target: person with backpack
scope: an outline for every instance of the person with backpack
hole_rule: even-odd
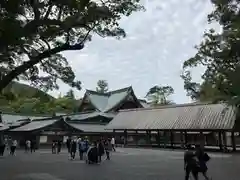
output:
[[[185,151],[184,156],[184,164],[185,176],[185,180],[189,180],[190,173],[192,173],[194,179],[197,180],[198,180],[198,174],[200,166],[199,165],[196,159],[196,155],[195,154],[192,150],[192,149],[191,145],[187,145],[187,151]]]
[[[204,153],[203,147],[202,149],[200,145],[198,145],[196,146],[196,150],[195,154],[199,162],[200,168],[199,173],[200,171],[203,175],[205,179],[206,180],[210,180],[210,179],[207,174],[208,169],[207,164],[207,163],[210,159],[209,155],[205,152]]]

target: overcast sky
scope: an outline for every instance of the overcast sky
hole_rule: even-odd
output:
[[[94,37],[92,41],[87,44],[84,50],[73,52],[64,52],[65,57],[69,60],[76,74],[77,78],[82,81],[83,91],[76,91],[77,97],[81,97],[85,92],[85,88],[95,90],[97,81],[103,79],[108,81],[110,90],[113,90],[131,85],[134,89],[136,96],[143,99],[149,88],[155,85],[169,85],[173,87],[175,92],[171,99],[177,103],[185,103],[190,101],[183,87],[183,82],[180,77],[183,61],[196,54],[195,46],[201,41],[204,30],[210,26],[207,23],[207,14],[212,11],[212,6],[209,0],[146,0],[142,2],[146,8],[146,12],[139,12],[135,13],[128,18],[122,19],[121,26],[127,31],[127,38],[120,40],[106,38]],[[60,83],[60,90],[52,92],[51,95],[58,96],[59,92],[63,94],[70,89],[67,85]],[[198,68],[193,71],[195,81],[200,81],[200,75],[204,72],[204,68]]]

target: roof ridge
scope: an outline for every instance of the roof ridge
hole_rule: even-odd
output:
[[[20,113],[10,112],[6,112],[0,111],[1,113],[0,114],[3,115],[9,115],[24,116],[39,117],[50,117],[53,115],[48,114],[44,114],[38,113],[34,114],[28,113]]]
[[[132,89],[132,86],[129,86],[127,87],[115,90],[110,91],[107,93],[112,94],[120,92],[125,91]]]
[[[90,90],[86,89],[86,93],[95,94],[104,96],[108,96],[108,93],[103,93],[92,90]]]
[[[220,105],[220,104],[224,105],[226,103],[216,103],[207,102],[203,103],[192,103],[178,104],[170,105],[166,105],[155,107],[140,108],[128,109],[124,109],[119,111],[121,112],[136,111],[144,111],[148,110],[163,109],[172,108],[185,107],[194,106],[209,105],[215,105],[213,104],[218,105],[216,104]]]
[[[93,90],[86,89],[86,94],[87,92],[91,93],[106,96],[110,96],[112,94],[117,93],[122,91],[126,91],[132,88],[132,86],[128,86],[128,87],[123,88],[110,91],[109,91],[105,93],[98,92]]]

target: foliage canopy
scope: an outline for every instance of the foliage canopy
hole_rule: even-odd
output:
[[[170,86],[158,86],[156,85],[149,89],[149,90],[146,96],[147,98],[150,102],[150,104],[154,106],[159,105],[165,105],[173,103],[169,100],[168,101],[169,96],[173,94],[174,93],[174,89]]]
[[[197,47],[198,51],[195,56],[185,61],[183,68],[184,68],[184,72],[182,76],[184,80],[185,84],[185,88],[190,96],[194,99],[199,100],[222,101],[227,101],[231,103],[238,104],[240,103],[240,87],[239,85],[240,81],[239,77],[240,73],[240,51],[239,47],[240,43],[240,0],[211,0],[215,7],[214,11],[208,16],[208,20],[210,23],[214,21],[219,23],[222,28],[222,32],[217,32],[213,29],[211,29],[205,33],[202,41]],[[200,64],[206,66],[206,70],[202,77],[204,81],[204,83],[200,85],[200,84],[192,82],[190,73],[189,69],[196,66]]]
[[[58,87],[57,82],[58,78],[72,87],[81,88],[81,82],[75,79],[75,75],[66,58],[60,52],[71,50],[80,50],[84,48],[84,44],[91,39],[91,35],[95,33],[103,37],[109,36],[118,38],[127,36],[124,31],[117,22],[124,16],[129,16],[132,12],[144,9],[137,0],[1,0],[0,3],[0,91],[8,85],[11,81],[21,79],[29,81],[36,87],[43,88],[48,91]]]
[[[106,93],[108,90],[108,82],[105,80],[99,80],[97,83],[96,91],[102,93]]]

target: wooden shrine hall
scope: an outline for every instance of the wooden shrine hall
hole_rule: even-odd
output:
[[[105,128],[109,130],[113,130],[116,134],[124,133],[125,145],[131,146],[130,145],[162,147],[171,147],[169,148],[183,147],[187,144],[199,144],[206,147],[206,146],[219,147],[221,151],[227,148],[236,151],[237,144],[240,144],[239,139],[240,139],[239,135],[240,129],[237,108],[223,104],[185,104],[183,105],[172,105],[155,108],[144,108],[124,110],[120,111],[110,123]],[[146,136],[145,140],[142,139]]]

